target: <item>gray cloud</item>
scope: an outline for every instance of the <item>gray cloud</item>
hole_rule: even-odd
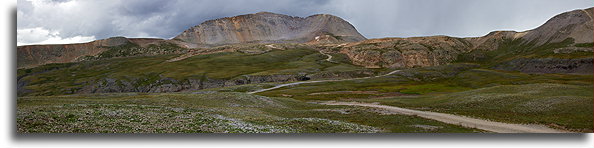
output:
[[[114,36],[171,38],[188,28],[210,19],[266,11],[302,17],[322,13],[332,14],[343,18],[350,22],[364,35],[369,38],[422,36],[437,35],[446,35],[463,37],[468,36],[481,36],[491,31],[498,30],[516,30],[521,31],[534,28],[542,24],[552,16],[569,10],[586,8],[592,6],[590,0],[433,0],[280,0],[105,0],[97,1],[75,0],[42,0],[38,1],[18,0],[17,7],[17,41],[21,44],[80,42],[87,40],[107,38]]]

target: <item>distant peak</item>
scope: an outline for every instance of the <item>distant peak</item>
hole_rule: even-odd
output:
[[[277,14],[275,13],[265,11],[261,11],[261,12],[254,13],[257,14]]]
[[[308,17],[338,17],[330,14],[329,14],[315,14]]]
[[[250,15],[258,15],[263,16],[261,15],[268,16],[289,16],[287,15],[276,13],[264,11],[262,11],[260,12],[255,13],[251,14],[247,14]],[[238,15],[241,16],[243,15]]]
[[[259,16],[283,16],[290,17],[287,15],[281,14],[270,12],[264,11],[260,11],[262,12],[253,13],[249,14],[239,15],[231,17],[224,17],[227,18],[240,18],[244,17]]]
[[[329,14],[314,14],[316,15],[312,15],[305,18],[312,19],[322,19],[337,20],[345,20],[337,16]]]
[[[116,36],[107,38],[108,39],[128,39],[126,37],[122,36]]]

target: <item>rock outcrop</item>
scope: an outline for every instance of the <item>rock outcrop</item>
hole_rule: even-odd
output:
[[[174,38],[174,40],[179,40],[185,42],[202,45],[215,45],[245,43],[304,43],[326,35],[333,37],[336,41],[349,42],[360,41],[365,39],[350,23],[338,17],[326,14],[313,15],[305,18],[284,15],[267,12],[261,12],[259,13],[230,17],[207,21],[197,26],[190,28]]]
[[[355,65],[360,65],[369,68],[402,68],[421,67],[441,65],[449,63],[455,60],[458,54],[465,52],[471,47],[470,43],[462,39],[458,38],[443,36],[435,36],[431,37],[398,38],[374,39],[353,43],[338,47],[339,52],[347,55]]]

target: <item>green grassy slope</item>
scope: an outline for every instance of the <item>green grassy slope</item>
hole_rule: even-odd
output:
[[[590,58],[594,56],[592,52],[582,51],[578,51],[570,53],[555,53],[554,50],[559,48],[570,47],[587,47],[594,48],[592,43],[579,44],[575,44],[573,38],[569,38],[561,42],[555,43],[548,43],[543,45],[537,46],[533,43],[528,43],[523,40],[519,39],[514,40],[510,39],[506,39],[500,42],[498,48],[495,50],[490,51],[480,50],[475,50],[468,53],[460,54],[458,57],[456,62],[468,62],[479,63],[486,67],[491,67],[504,62],[522,58],[529,59],[551,58],[556,59],[567,59]]]
[[[311,49],[290,49],[288,50],[274,50],[266,53],[253,55],[235,52],[231,53],[219,53],[204,55],[199,55],[182,60],[173,62],[165,62],[169,59],[179,56],[174,54],[150,56],[124,57],[74,63],[56,64],[50,64],[30,69],[18,69],[18,76],[20,80],[28,83],[25,88],[33,91],[28,95],[51,95],[70,94],[76,92],[89,82],[93,82],[105,78],[111,78],[123,80],[132,80],[141,81],[137,85],[149,85],[162,78],[172,78],[179,81],[189,79],[219,79],[226,80],[245,75],[303,74],[328,73],[337,72],[360,71],[366,71],[364,68],[352,65],[345,61],[335,63],[324,61],[326,57]]]

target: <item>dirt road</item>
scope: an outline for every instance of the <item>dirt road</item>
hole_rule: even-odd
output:
[[[491,121],[467,117],[449,114],[433,112],[425,111],[414,110],[384,105],[380,105],[371,103],[349,102],[336,102],[332,101],[330,102],[325,102],[320,104],[331,105],[339,105],[360,106],[376,108],[380,108],[395,114],[414,115],[424,118],[435,120],[446,123],[464,126],[465,127],[475,128],[493,132],[498,133],[565,133],[568,131],[564,131],[550,128],[542,125],[534,125],[514,124],[498,122]]]
[[[435,120],[446,123],[464,126],[465,127],[475,128],[498,133],[568,133],[565,131],[549,128],[545,126],[541,125],[534,125],[514,124],[490,121],[486,120],[467,117],[457,115],[433,112],[425,111],[414,110],[384,105],[380,105],[371,103],[349,102],[335,102],[327,102],[321,103],[327,105],[339,105],[360,106],[377,108],[384,109],[390,112],[395,114],[414,115],[424,118]],[[377,76],[357,78],[334,80],[305,81],[283,84],[278,85],[270,88],[262,89],[250,92],[247,94],[251,94],[268,91],[284,87],[302,84],[315,83],[338,81],[345,81],[352,80],[367,79],[377,77],[381,77],[393,74],[398,72],[401,70],[396,70],[386,74]],[[327,60],[331,59],[330,55]]]
[[[248,92],[248,94],[252,94],[262,92],[268,91],[284,87],[296,85],[302,84],[317,83],[326,82],[343,81],[354,80],[367,79],[377,77],[381,77],[393,74],[400,71],[401,70],[396,70],[394,71],[393,71],[383,75],[374,76],[370,77],[352,78],[348,79],[332,80],[326,80],[308,81],[303,81],[291,83],[283,84],[278,85],[270,88],[262,89],[250,92]],[[328,59],[329,60],[331,57],[328,58]]]
[[[250,92],[248,92],[248,94],[252,94],[261,92],[268,91],[284,87],[302,84],[314,83],[329,82],[338,81],[342,81],[355,80],[372,78],[377,77],[381,77],[393,74],[400,71],[401,70],[395,70],[383,75],[381,75],[369,77],[353,78],[349,79],[331,80],[327,80],[309,81],[304,81],[291,83],[283,84],[278,85],[270,88],[262,89]],[[325,60],[329,62],[333,62],[331,60],[333,57],[331,55],[324,53],[320,51],[320,54],[326,55],[329,58],[325,59]]]

